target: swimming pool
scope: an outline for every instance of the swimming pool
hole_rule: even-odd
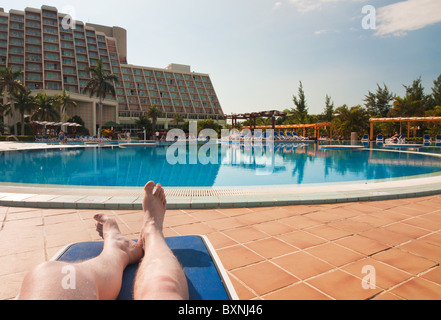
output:
[[[177,151],[171,152],[170,146],[160,146],[153,148],[121,148],[116,146],[96,147],[5,152],[0,153],[0,182],[7,183],[55,185],[119,187],[140,187],[150,180],[161,183],[164,187],[239,187],[262,186],[293,186],[329,183],[386,181],[404,177],[409,178],[441,173],[441,157],[413,152],[399,152],[368,148],[360,150],[322,150],[315,144],[276,144],[270,148],[265,146],[261,147],[249,146],[242,144],[217,145],[211,150],[199,144],[195,150],[191,150],[189,146],[185,146],[185,161],[171,163],[170,158],[177,158]],[[197,159],[196,163],[191,163],[192,155]]]

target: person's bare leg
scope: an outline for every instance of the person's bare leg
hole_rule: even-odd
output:
[[[184,299],[188,299],[188,292],[187,281],[183,270],[179,262],[167,245],[163,233],[163,223],[166,210],[166,200],[163,188],[158,183],[154,193],[154,182],[149,181],[144,187],[145,193],[143,203],[144,220],[139,241],[143,246],[145,254],[143,259],[139,266],[135,281],[134,290],[134,298],[141,300],[159,300],[172,299],[177,300]]]
[[[115,220],[101,214],[93,216],[97,222],[97,230],[104,239],[104,247],[102,252],[98,257],[78,263],[68,263],[56,261],[51,261],[41,264],[28,273],[23,282],[20,294],[18,298],[23,300],[36,299],[40,300],[49,299],[53,300],[58,299],[81,300],[98,299],[107,300],[116,299],[121,287],[123,271],[128,264],[135,263],[141,259],[143,252],[142,248],[133,241],[121,235],[119,228]]]

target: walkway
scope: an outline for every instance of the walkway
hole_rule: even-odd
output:
[[[202,210],[168,210],[165,222],[165,236],[194,234],[206,234],[218,253],[236,289],[240,299],[441,299],[441,195],[420,198],[332,204]],[[66,244],[79,241],[98,240],[92,217],[98,210],[28,208],[24,207],[0,207],[0,299],[13,299],[17,293],[26,271],[35,265],[47,260]],[[123,233],[136,239],[142,216],[138,210],[106,210],[109,215],[116,217]],[[373,275],[375,270],[375,289],[364,289],[362,283],[364,277]],[[365,266],[370,266],[367,273],[363,273]]]

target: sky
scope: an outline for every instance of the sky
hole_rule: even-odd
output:
[[[23,10],[27,7],[40,8],[43,4],[57,7],[59,12],[71,14],[75,20],[97,24],[122,27],[128,31],[128,64],[162,68],[171,63],[190,65],[192,71],[209,74],[221,105],[225,114],[289,109],[294,108],[293,95],[297,95],[300,81],[302,82],[309,113],[318,114],[323,112],[326,94],[330,96],[336,108],[346,103],[349,107],[361,104],[369,91],[375,92],[378,84],[386,84],[390,91],[399,96],[404,96],[404,85],[409,85],[420,76],[426,93],[430,93],[434,81],[441,73],[441,0],[127,0],[29,1],[15,0],[0,4],[7,12],[11,9]]]

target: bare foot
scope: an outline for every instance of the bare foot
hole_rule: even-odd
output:
[[[164,218],[167,204],[165,195],[164,190],[159,183],[156,186],[156,190],[154,191],[155,185],[153,181],[149,181],[144,188],[145,193],[142,205],[144,214],[143,222],[143,226],[140,235],[140,243],[145,244],[144,241],[146,240],[144,236],[152,232],[158,232],[162,233]]]
[[[128,264],[136,263],[142,258],[143,254],[143,250],[140,245],[133,241],[122,235],[119,229],[117,222],[113,219],[103,214],[97,214],[93,217],[96,221],[96,229],[101,237],[104,239],[104,246],[108,249],[112,250],[116,250],[116,252],[122,252],[126,254],[128,258]]]

